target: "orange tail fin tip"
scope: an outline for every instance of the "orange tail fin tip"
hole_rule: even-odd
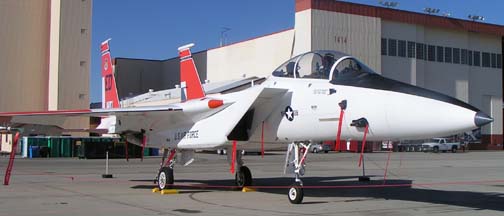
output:
[[[106,39],[100,46],[102,58],[101,56],[102,81],[102,108],[118,108],[120,107],[117,90],[114,73],[113,66],[111,58],[109,42],[112,39]]]
[[[201,98],[206,97],[200,80],[199,75],[197,70],[191,53],[190,49],[195,44],[191,43],[178,48],[180,60],[180,75],[181,97],[182,101]]]

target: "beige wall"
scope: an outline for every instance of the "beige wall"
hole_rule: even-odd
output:
[[[381,67],[380,42],[381,42],[381,23],[379,18],[364,16],[338,13],[319,10],[312,10],[311,24],[312,43],[311,50],[337,50],[355,56],[377,72],[380,73]]]
[[[19,111],[42,110],[47,109],[46,99],[47,100],[48,47],[49,38],[49,0],[39,0],[35,1],[27,0],[1,0],[0,5],[0,111]]]
[[[422,60],[412,58],[393,56],[382,56],[382,75],[408,83],[414,84],[452,96],[471,104],[492,116],[496,120],[489,126],[483,127],[483,134],[502,134],[502,69],[441,62]],[[387,21],[382,21],[382,37],[417,42],[432,45],[480,51],[480,52],[501,53],[501,38],[496,36],[460,31],[426,27],[418,25]]]
[[[295,18],[294,35],[295,33],[294,44],[293,55],[291,56],[296,56],[312,50],[312,31],[311,33],[312,25],[312,10],[308,9],[300,12],[295,12]]]
[[[89,108],[89,82],[91,19],[92,0],[67,1],[53,0],[1,0],[0,6],[0,111],[32,111],[66,109],[82,109]],[[71,123],[68,127],[81,128],[89,127],[89,120],[82,120]]]
[[[294,30],[288,30],[282,32],[259,38],[234,44],[220,48],[212,49],[207,51],[207,79],[212,82],[236,79],[244,77],[257,76],[270,76],[273,70],[291,57],[293,46]]]
[[[68,1],[62,0],[60,7],[60,24],[58,74],[58,90],[57,99],[58,103],[57,110],[68,109],[85,109],[89,108],[89,86],[90,66],[91,20],[92,0],[76,1]],[[89,127],[89,118],[83,118],[76,120],[66,123],[65,127],[72,128],[85,128]]]

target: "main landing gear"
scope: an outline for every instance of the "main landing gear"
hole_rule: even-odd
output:
[[[289,145],[287,150],[286,157],[285,161],[284,174],[289,173],[294,174],[295,178],[295,183],[289,188],[288,195],[289,201],[293,204],[301,204],[304,196],[304,192],[302,187],[303,183],[300,178],[300,177],[304,175],[305,171],[305,160],[308,153],[308,150],[311,145],[311,142],[307,145],[301,142],[294,142]]]
[[[162,161],[160,165],[161,166],[155,181],[157,183],[158,187],[160,190],[169,189],[171,188],[174,182],[173,168],[175,163],[176,150],[175,149],[169,150],[170,149],[165,149],[163,153]],[[166,160],[167,155],[169,154],[168,160]]]
[[[235,184],[240,188],[242,188],[247,186],[251,186],[253,182],[252,177],[251,171],[248,167],[243,165],[244,163],[242,159],[242,151],[236,151],[236,162],[237,168],[235,172]],[[233,162],[231,158],[230,159],[231,154],[228,154],[228,159],[232,164]],[[227,151],[230,152],[232,151]]]

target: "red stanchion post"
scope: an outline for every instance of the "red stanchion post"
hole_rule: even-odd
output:
[[[388,157],[385,169],[384,178],[383,184],[386,184],[387,175],[388,171],[388,168],[391,156],[392,150],[391,148],[388,153]]]
[[[232,155],[231,161],[230,172],[231,174],[235,173],[235,169],[236,157],[237,156],[236,153],[236,144],[237,146],[236,140],[233,140],[232,147],[232,151],[231,155]]]
[[[335,151],[338,150],[341,152],[340,140],[341,136],[342,122],[343,122],[344,112],[347,106],[347,102],[345,99],[338,104],[340,107],[340,113],[338,125],[338,129],[337,133],[335,149],[334,149]]]
[[[11,151],[8,165],[6,171],[4,179],[4,185],[9,185],[11,173],[13,168],[14,158],[15,160],[15,154],[17,150],[17,145],[19,138],[20,135],[19,132],[17,132],[14,137],[13,144],[12,142],[12,147]]]
[[[360,167],[362,162],[364,150],[365,149],[366,139],[369,127],[369,126],[367,123],[365,127],[364,134],[362,144],[360,156],[359,161],[359,167]]]
[[[344,113],[344,112],[343,108],[340,112],[338,127],[337,135],[336,140],[335,151],[337,150],[341,151],[340,141],[341,135],[341,130]]]

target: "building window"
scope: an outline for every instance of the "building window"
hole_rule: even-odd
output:
[[[387,55],[387,39],[385,38],[381,38],[381,54],[383,55]]]
[[[473,51],[470,51],[469,49],[468,54],[468,65],[472,66],[473,64]]]
[[[448,47],[445,47],[445,62],[450,63],[452,62],[452,48]]]
[[[458,48],[453,48],[453,63],[458,64],[460,63],[460,49]]]
[[[408,58],[415,58],[415,42],[408,41],[407,43],[408,51]]]
[[[398,56],[402,57],[406,57],[406,41],[403,40],[399,40],[398,43]]]
[[[468,64],[467,61],[467,56],[468,54],[467,49],[462,49],[461,52],[461,64]]]
[[[490,67],[490,53],[484,52],[482,52],[482,67]]]
[[[497,54],[497,68],[502,68],[502,62],[503,58],[502,60],[502,54]]]
[[[480,66],[480,52],[476,51],[474,51],[473,65],[476,66]]]
[[[82,28],[81,28],[80,32],[81,30],[81,34],[86,34],[87,30],[88,29]]]
[[[419,59],[423,60],[425,59],[424,56],[425,51],[424,46],[424,44],[420,43],[416,43],[416,58]]]
[[[433,45],[428,45],[428,61],[434,61],[436,60],[435,55],[435,46]]]
[[[393,39],[389,39],[388,42],[388,55],[391,56],[397,56],[397,40]]]
[[[440,62],[444,62],[444,48],[441,46],[437,46],[437,61]]]
[[[494,53],[492,53],[491,56],[491,66],[492,68],[496,68],[497,67],[496,63],[497,65],[497,55]]]
[[[80,66],[85,66],[86,65],[86,61],[81,61],[79,62]]]

